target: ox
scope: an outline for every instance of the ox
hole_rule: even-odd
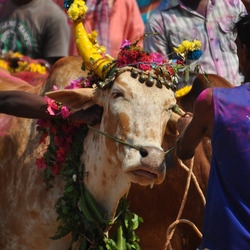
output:
[[[95,199],[107,212],[107,218],[111,219],[114,215],[119,200],[129,189],[131,182],[143,185],[159,184],[165,179],[164,152],[161,147],[165,132],[166,125],[172,113],[171,109],[176,103],[173,91],[164,87],[160,89],[154,85],[150,88],[143,84],[139,83],[137,79],[131,77],[131,68],[124,68],[117,77],[111,89],[104,90],[96,89],[81,89],[76,95],[76,91],[64,90],[52,93],[49,95],[69,106],[83,105],[97,103],[104,108],[102,122],[96,127],[106,132],[141,148],[140,151],[117,144],[107,138],[89,131],[84,142],[84,152],[81,158],[88,172],[88,176],[85,181],[86,186]],[[44,149],[38,144],[39,136],[35,131],[35,121],[11,117],[1,139],[1,156],[0,175],[2,185],[0,198],[1,202],[0,220],[1,224],[0,235],[0,243],[1,249],[67,249],[70,243],[67,238],[57,241],[53,241],[48,238],[56,232],[56,215],[53,208],[57,199],[62,191],[59,180],[52,190],[47,191],[42,184],[42,173],[36,170],[35,159],[41,156]],[[56,79],[59,72],[70,72],[65,70],[70,59],[65,58],[57,63],[47,81],[46,88]],[[68,80],[76,77],[75,72],[73,75],[67,74]],[[60,74],[60,81],[65,82],[64,74]]]
[[[133,185],[129,196],[132,211],[137,213],[145,219],[138,232],[141,239],[142,249],[162,249],[165,241],[165,233],[168,226],[175,218],[179,205],[185,183],[186,174],[177,168],[167,170],[167,177],[163,183],[166,170],[163,163],[164,154],[162,148],[166,149],[172,146],[176,138],[175,121],[168,122],[172,113],[171,109],[176,101],[172,91],[166,88],[159,89],[154,86],[150,88],[130,76],[129,67],[117,77],[111,89],[104,90],[83,89],[78,92],[65,90],[49,94],[54,98],[70,106],[89,105],[96,103],[104,107],[103,117],[101,123],[97,125],[99,129],[126,141],[141,148],[141,152],[118,144],[103,136],[90,131],[84,141],[84,152],[80,160],[84,163],[89,174],[85,181],[88,189],[99,203],[107,212],[109,218],[113,218],[119,199],[129,190],[131,182],[144,186],[164,183],[151,189],[137,185]],[[68,237],[55,241],[48,239],[55,233],[57,226],[54,208],[55,203],[62,191],[62,183],[56,181],[54,188],[48,191],[42,184],[42,173],[36,169],[35,160],[43,154],[44,148],[38,144],[39,138],[35,128],[35,121],[5,116],[5,119],[9,119],[0,139],[0,161],[1,195],[0,220],[1,224],[0,235],[0,249],[67,249],[70,241]],[[80,70],[81,59],[69,57],[59,60],[52,70],[44,86],[25,90],[32,92],[43,94],[51,89],[54,84],[61,87],[71,79],[76,79],[84,73]],[[206,190],[209,166],[210,147],[205,151],[208,157],[204,158],[204,147],[201,147],[201,153],[197,151],[195,158],[195,171],[204,191]],[[194,222],[201,226],[203,208],[195,190],[191,186],[189,203],[187,203],[185,216],[195,217]],[[190,249],[200,241],[184,226],[182,230],[178,229],[172,245],[176,249],[186,248]]]

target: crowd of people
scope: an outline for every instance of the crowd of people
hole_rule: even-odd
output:
[[[192,157],[198,144],[204,136],[210,136],[213,150],[204,221],[202,245],[199,249],[247,249],[250,244],[250,171],[250,54],[250,15],[246,13],[250,6],[249,1],[233,0],[174,0],[148,1],[147,5],[154,9],[148,19],[144,17],[139,8],[143,1],[129,0],[87,0],[86,3],[89,10],[84,21],[84,25],[87,31],[98,30],[98,44],[105,46],[108,54],[115,58],[119,52],[123,39],[134,41],[141,37],[145,32],[156,33],[158,35],[148,35],[143,42],[143,48],[151,52],[158,52],[168,59],[172,59],[173,47],[177,47],[184,40],[192,40],[196,39],[201,41],[203,56],[193,64],[198,63],[204,72],[220,75],[237,87],[228,89],[218,88],[204,90],[196,100],[193,113],[188,113],[179,118],[178,124],[179,136],[176,146],[176,152],[179,158],[184,160]],[[71,24],[63,11],[63,0],[28,0],[3,0],[0,5],[0,40],[1,56],[10,50],[17,51],[32,58],[42,58],[53,64],[60,58],[69,55],[78,55],[73,37]],[[0,113],[30,118],[60,118],[60,116],[50,116],[46,111],[46,103],[42,97],[20,91],[0,91]],[[91,124],[99,122],[102,111],[95,107],[90,110],[80,110],[72,111],[70,118],[75,121]],[[180,81],[179,88],[192,83],[192,76],[189,82]]]

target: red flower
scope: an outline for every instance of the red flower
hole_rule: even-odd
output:
[[[42,128],[49,128],[51,125],[51,121],[47,119],[38,119],[37,121],[37,125]]]
[[[58,163],[64,163],[66,160],[66,156],[64,148],[60,146],[57,152],[55,153],[57,154],[56,161]]]
[[[39,142],[39,144],[46,144],[46,139],[48,135],[48,132],[47,131],[43,131],[41,138]]]
[[[56,165],[51,165],[51,170],[54,175],[55,175],[59,174],[60,168],[58,164],[54,164]]]
[[[47,166],[46,163],[45,159],[42,157],[43,158],[36,159],[35,165],[36,164],[38,168],[38,170],[42,169],[46,169]]]
[[[174,75],[174,69],[173,71],[172,67],[168,66],[166,66],[166,70],[168,71],[170,75]]]

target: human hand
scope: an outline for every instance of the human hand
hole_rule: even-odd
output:
[[[187,112],[184,114],[178,119],[177,124],[177,129],[180,135],[183,131],[184,131],[191,121],[193,117],[193,114],[191,112]]]
[[[100,123],[102,115],[103,109],[103,108],[97,105],[94,105],[89,108],[85,110],[81,109],[78,110],[74,109],[71,110],[70,113],[69,119],[74,122],[77,123],[92,125],[94,125],[98,123]]]

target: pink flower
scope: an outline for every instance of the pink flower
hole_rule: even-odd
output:
[[[163,62],[163,58],[162,55],[156,52],[152,52],[150,55],[152,56],[152,61],[158,63],[162,63]]]
[[[54,99],[53,101],[52,99],[47,97],[43,97],[45,101],[48,105],[47,110],[48,111],[50,115],[55,115],[55,111],[53,110],[58,110],[58,107]]]
[[[84,87],[90,87],[92,85],[88,82],[84,82]]]
[[[58,89],[58,87],[54,85],[53,86],[53,91],[59,90]]]
[[[75,80],[70,80],[70,85],[66,86],[65,89],[75,89],[82,88],[82,83],[84,83],[84,79],[85,78],[81,77]]]
[[[127,46],[130,46],[131,44],[132,43],[128,40],[127,39],[123,40],[120,50],[121,49],[122,50],[123,49]]]
[[[61,114],[63,118],[64,119],[68,118],[70,115],[69,109],[65,106],[62,106],[61,110]]]

